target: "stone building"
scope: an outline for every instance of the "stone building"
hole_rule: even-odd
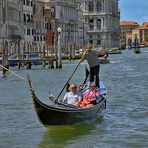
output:
[[[124,46],[124,47],[128,46],[129,42],[131,39],[132,30],[138,27],[139,26],[137,22],[123,21],[121,22],[120,23],[120,31],[121,33],[120,38],[122,46]]]
[[[49,1],[41,0],[37,0],[32,4],[34,5],[33,16],[34,40],[34,46],[36,51],[41,52],[45,49],[45,51],[49,53],[49,52],[51,53],[55,52],[50,49],[54,46],[57,46],[57,38],[58,36],[57,29],[60,25],[59,23],[59,19],[55,17],[56,11],[56,9],[54,5],[50,5]]]
[[[83,48],[85,43],[84,42],[84,37],[85,31],[84,33],[85,29],[84,30],[85,26],[83,18],[83,10],[82,5],[80,0],[77,0],[77,6],[76,10],[77,8],[78,20],[78,35],[77,33],[78,37],[78,43],[77,41],[79,49],[82,49]]]
[[[61,27],[62,31],[61,36],[61,45],[64,51],[64,52],[68,52],[69,48],[73,46],[73,47],[77,45],[78,43],[78,26],[79,28],[78,19],[77,2],[77,0],[49,0],[49,2],[50,6],[54,8],[55,14],[55,18],[57,21],[57,27]]]
[[[33,46],[33,0],[24,0],[23,3],[23,14],[24,30],[24,39],[25,51],[29,51],[28,50],[30,51],[34,49],[32,48]]]
[[[89,42],[93,44],[93,45],[104,49],[106,48],[111,49],[109,48],[119,47],[120,43],[119,44],[120,36],[119,38],[120,34],[119,31],[120,13],[118,9],[118,0],[81,0],[83,10],[84,22],[84,24],[88,27],[84,27],[84,32],[86,32],[84,36],[84,38],[85,42]]]
[[[136,36],[139,42],[139,44],[143,45],[144,46],[148,46],[148,22],[145,22],[137,28],[133,30],[132,31],[132,40],[133,44]]]
[[[19,42],[23,39],[23,4],[22,0],[12,0],[14,1],[6,0],[1,0],[0,3],[0,36],[0,41],[1,43],[3,38],[5,41],[5,47],[10,50],[13,45]]]
[[[42,52],[43,50],[44,45],[45,47],[45,35],[46,31],[45,26],[45,14],[44,14],[46,2],[45,4],[44,0],[35,0],[33,4],[34,5],[33,8],[34,6],[33,13],[33,20],[34,36],[33,34],[34,38],[34,47],[36,52]]]

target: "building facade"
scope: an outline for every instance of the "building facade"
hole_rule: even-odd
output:
[[[25,51],[29,51],[27,50],[31,51],[32,50],[33,40],[33,0],[24,0],[23,3],[23,14],[24,30],[24,39]]]
[[[42,0],[35,0],[33,4],[34,9],[33,10],[33,20],[34,36],[33,34],[34,38],[34,50],[37,52],[42,52],[43,50],[44,45],[45,47],[45,32],[46,34],[45,25],[45,16],[44,12],[46,3]]]
[[[61,35],[61,45],[63,49],[66,53],[71,48],[69,47],[76,46],[78,43],[78,26],[79,28],[78,19],[77,2],[76,0],[49,0],[50,6],[54,8],[55,14],[55,18],[57,21],[57,27],[61,27],[62,30]]]
[[[55,17],[55,7],[51,6],[50,5],[49,1],[41,0],[35,0],[33,6],[34,4],[33,16],[34,40],[34,44],[35,50],[39,52],[43,52],[43,49],[45,49],[45,51],[50,52],[52,51],[48,49],[50,48],[57,45],[57,38],[58,34],[57,33],[58,23],[59,23],[57,19]]]
[[[132,31],[132,42],[134,43],[135,38],[137,38],[139,43],[140,44],[144,46],[148,46],[148,22],[145,22],[137,28],[133,30]]]
[[[0,36],[0,41],[1,43],[3,38],[5,41],[5,45],[6,49],[11,49],[12,45],[13,46],[22,40],[23,38],[24,33],[23,32],[23,4],[22,0],[12,0],[14,1],[6,0],[1,0],[0,3]]]
[[[131,43],[132,30],[133,30],[137,28],[139,26],[137,22],[123,21],[121,22],[120,23],[120,31],[121,33],[120,38],[121,44],[124,48],[130,44],[131,44],[130,41]]]
[[[120,38],[119,27],[120,17],[120,13],[118,9],[118,0],[82,0],[81,3],[82,3],[84,22],[85,25],[84,30],[85,34],[84,35],[84,41],[85,43],[88,42],[92,43],[95,46],[100,47],[103,49],[107,48],[110,49],[110,48],[119,47],[120,43],[119,42]]]

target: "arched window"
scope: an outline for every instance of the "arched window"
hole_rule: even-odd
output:
[[[97,45],[101,45],[101,34],[97,34]]]
[[[93,1],[90,1],[88,7],[89,12],[93,12],[94,10],[94,5]]]
[[[90,24],[94,24],[94,19],[92,17],[89,21]]]
[[[97,19],[97,29],[101,29],[101,19]]]
[[[97,12],[101,12],[101,6],[102,8],[101,3],[99,0],[96,4],[96,10]]]

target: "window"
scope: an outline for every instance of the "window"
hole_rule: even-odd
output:
[[[101,2],[99,0],[96,5],[96,8],[97,12],[101,12]]]
[[[25,1],[27,0],[24,0],[24,5],[27,3]]]
[[[29,6],[29,2],[30,4],[29,0],[26,0],[26,5]]]
[[[93,44],[93,40],[89,40],[89,43]]]
[[[26,22],[26,15],[24,13],[24,22]]]
[[[94,28],[94,19],[90,19],[89,22],[89,26],[90,30],[93,30]]]
[[[33,4],[32,0],[31,1],[31,6],[32,8]]]
[[[25,21],[30,22],[31,22],[31,16],[27,14],[25,18]]]
[[[42,41],[42,36],[40,36],[40,41]]]
[[[32,28],[32,35],[34,35],[34,30]]]
[[[34,41],[36,41],[36,36],[34,36]]]
[[[97,29],[99,29],[100,31],[101,27],[101,19],[98,19],[97,22]]]
[[[56,12],[55,7],[51,7],[51,17],[54,18],[55,18],[56,14],[54,13]]]
[[[30,35],[30,29],[27,29],[27,35]]]
[[[101,40],[97,40],[97,45],[100,45],[101,44]]]
[[[37,36],[37,41],[39,41],[39,36]]]
[[[97,39],[100,39],[101,38],[101,34],[97,34]]]
[[[93,1],[90,1],[88,7],[89,12],[93,12],[94,10],[94,5]]]

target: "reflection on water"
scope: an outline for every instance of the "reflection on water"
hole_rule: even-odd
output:
[[[79,139],[85,135],[89,135],[91,131],[95,129],[95,127],[96,123],[100,124],[101,124],[102,119],[99,120],[95,122],[95,123],[82,125],[70,126],[54,126],[48,127],[46,132],[45,132],[43,136],[43,140],[39,145],[38,147],[41,148],[49,148],[47,147],[54,148],[60,148],[64,147],[68,144],[71,144],[78,139]]]

